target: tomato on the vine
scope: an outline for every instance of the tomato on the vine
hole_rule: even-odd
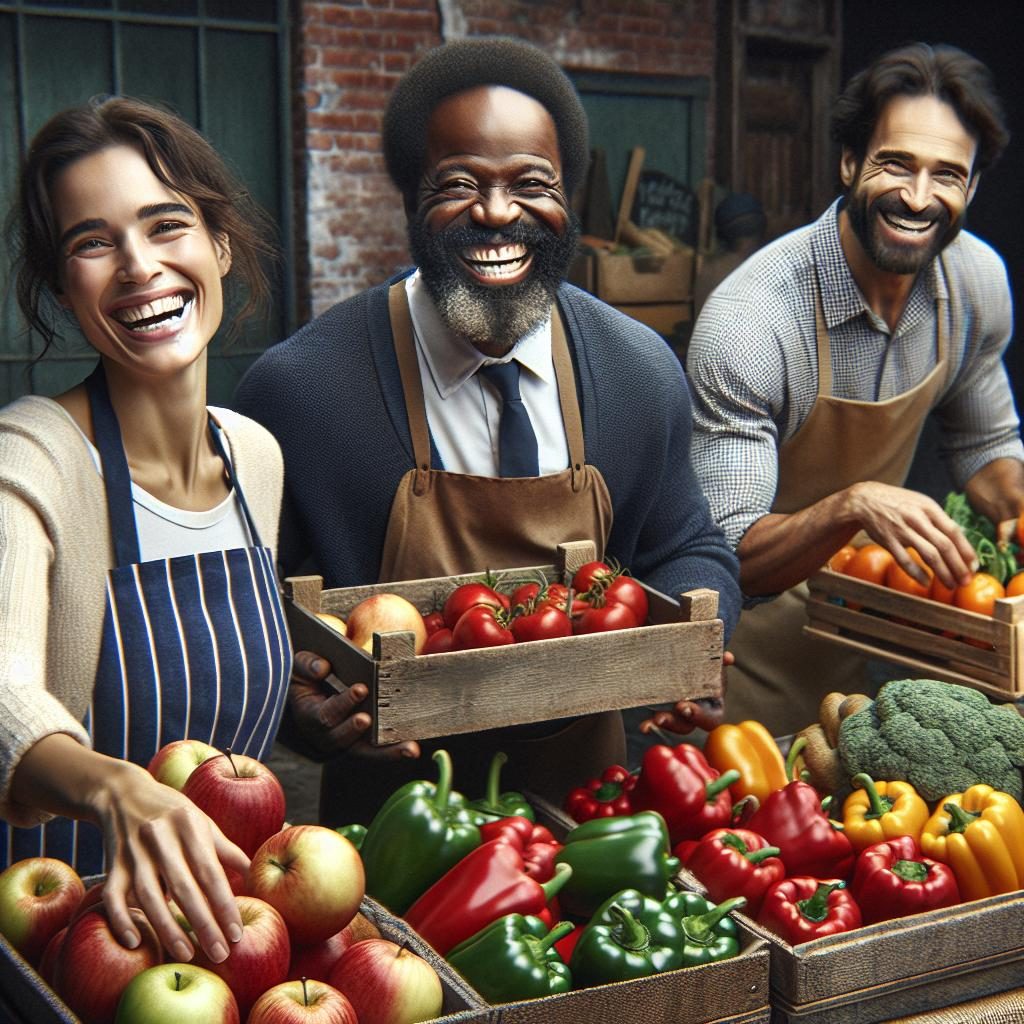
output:
[[[602,561],[591,561],[580,567],[573,576],[572,585],[574,590],[581,593],[592,589],[596,583],[613,577],[617,574],[609,565]]]
[[[523,642],[571,636],[573,629],[572,619],[562,610],[551,604],[542,603],[532,612],[515,616],[512,620],[509,627],[516,641]]]
[[[485,604],[479,604],[469,608],[461,615],[452,631],[453,650],[462,650],[506,645],[515,642],[514,634],[502,623],[505,616],[504,611]]]
[[[426,641],[420,653],[425,654],[447,653],[453,650],[453,631],[443,626],[441,628],[429,633]]]
[[[428,637],[440,629],[445,628],[445,624],[443,616],[440,611],[435,610],[430,612],[423,616],[424,624],[426,628]]]
[[[618,603],[612,603],[601,606],[591,606],[573,618],[573,633],[579,635],[636,627],[640,625],[633,612],[626,604]]]
[[[649,603],[646,591],[638,581],[631,577],[619,574],[603,591],[603,597],[605,604],[619,604],[624,605],[632,611],[639,625],[647,621]]]
[[[496,609],[506,608],[507,599],[485,584],[477,582],[470,582],[459,586],[449,595],[445,602],[442,613],[444,625],[453,630],[463,614],[472,607],[481,606]]]

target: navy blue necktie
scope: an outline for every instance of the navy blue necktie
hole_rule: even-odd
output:
[[[495,386],[502,398],[502,407],[499,431],[499,472],[502,477],[530,477],[539,475],[537,440],[526,408],[521,398],[519,387],[520,368],[518,362],[513,360],[509,362],[483,365],[479,371]]]

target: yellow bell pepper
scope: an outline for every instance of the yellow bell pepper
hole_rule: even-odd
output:
[[[975,900],[1024,888],[1024,811],[1012,796],[985,784],[975,784],[961,793],[950,795],[943,800],[924,826],[920,843],[923,855],[948,864],[955,873],[963,900]]]
[[[876,782],[865,773],[854,775],[852,783],[859,787],[846,798],[843,809],[844,830],[856,852],[891,838],[907,835],[918,840],[929,817],[928,805],[911,784],[904,781]]]
[[[740,780],[729,787],[736,800],[752,795],[763,802],[771,792],[781,789],[788,783],[786,764],[778,747],[768,730],[760,722],[750,720],[735,724],[722,724],[710,731],[705,741],[704,754],[708,762],[721,773],[734,769],[740,773]]]

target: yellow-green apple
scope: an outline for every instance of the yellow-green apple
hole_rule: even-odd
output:
[[[344,620],[340,617],[334,614],[320,612],[322,613],[316,613],[316,617],[335,630],[343,635],[347,635],[347,626]]]
[[[360,1024],[411,1024],[432,1019],[440,1015],[443,1002],[443,991],[440,979],[432,965],[412,951],[388,939],[364,939],[349,947],[335,966],[327,982],[346,995],[356,1011]]]
[[[236,901],[242,922],[242,935],[239,941],[230,945],[228,958],[219,963],[211,962],[190,933],[196,952],[191,962],[220,976],[228,985],[236,999],[241,1019],[245,1020],[256,999],[267,989],[287,979],[291,954],[290,940],[285,922],[277,910],[263,900],[250,896],[237,896]]]
[[[247,1024],[358,1024],[356,1013],[347,998],[335,989],[320,981],[303,978],[282,983],[264,992],[256,1002],[247,1020]]]
[[[251,857],[264,840],[280,830],[284,823],[286,800],[282,786],[272,770],[257,759],[228,751],[197,766],[189,777],[182,791],[214,821],[225,835]]]
[[[147,765],[147,770],[160,782],[181,791],[192,771],[205,760],[218,755],[219,751],[211,745],[197,739],[183,739],[168,743],[159,749]]]
[[[285,919],[293,945],[309,945],[320,942],[344,928],[356,915],[365,892],[365,875],[359,853],[351,842],[333,829],[316,825],[292,825],[269,837],[252,856],[248,879],[248,892],[274,906]]]
[[[50,938],[68,923],[85,892],[84,884],[72,865],[58,859],[39,856],[22,859],[8,866],[0,875],[0,931],[14,948],[33,966],[37,965]]]
[[[191,963],[167,963],[151,967],[137,975],[126,987],[118,1004],[114,1024],[227,1024],[239,1024],[241,1017],[234,996],[226,983],[214,973]]]
[[[306,946],[293,946],[291,962],[288,971],[288,980],[298,980],[304,977],[316,979],[324,979],[328,977],[333,967],[347,948],[361,939],[381,936],[380,930],[361,911],[339,932],[320,943]]]
[[[136,949],[129,949],[120,943],[111,930],[105,909],[100,905],[87,910],[71,922],[56,957],[53,988],[85,1024],[107,1024],[114,1019],[119,999],[131,980],[142,971],[162,963],[162,950],[154,930],[140,910],[129,908],[133,923],[142,938]]]
[[[415,634],[414,649],[418,655],[426,642],[427,632],[422,615],[414,605],[400,595],[389,593],[382,593],[368,597],[352,608],[347,620],[347,636],[351,642],[369,652],[373,650],[373,634],[397,631],[407,631]]]

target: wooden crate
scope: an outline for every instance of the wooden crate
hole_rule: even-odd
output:
[[[808,623],[804,628],[809,634],[846,647],[866,656],[906,666],[911,674],[971,686],[995,698],[1010,701],[1024,700],[1024,596],[997,600],[993,617],[966,611],[942,603],[902,593],[824,568],[809,579],[810,600],[807,605]]]
[[[735,916],[753,933],[769,943],[772,1024],[878,1024],[900,1017],[927,1013],[1004,992],[1008,1003],[1024,1011],[1024,1000],[1015,992],[1024,978],[1024,892],[1019,891],[885,922],[792,946],[740,912]],[[676,879],[684,886],[703,892],[704,888],[692,873],[683,868]]]
[[[346,616],[353,605],[374,594],[391,591],[407,598],[424,613],[436,608],[456,585],[480,578],[480,573],[348,588],[324,590],[319,575],[285,580],[287,618],[294,648],[314,650],[333,664],[333,684],[340,690],[361,681],[370,689],[366,704],[374,719],[371,739],[375,744],[424,739],[605,711],[721,695],[723,624],[717,617],[718,592],[702,589],[682,594],[678,602],[646,586],[652,624],[626,630],[424,656],[414,655],[412,632],[375,633],[372,656],[316,618],[317,611]],[[578,567],[593,559],[594,544],[582,541],[559,545],[556,565],[501,570],[508,578],[542,577],[568,583]]]

